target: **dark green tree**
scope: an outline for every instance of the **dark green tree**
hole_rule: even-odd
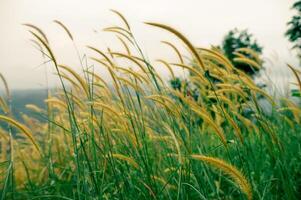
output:
[[[170,80],[170,84],[174,90],[178,90],[181,91],[182,84],[180,78],[176,77],[175,78]]]
[[[292,43],[294,43],[293,49],[297,49],[299,51],[298,55],[301,60],[301,52],[300,54],[301,48],[301,1],[299,0],[293,4],[292,9],[296,10],[297,12],[287,24],[288,25],[288,29],[285,34]]]
[[[223,39],[221,47],[220,47],[222,51],[229,60],[233,63],[235,67],[243,71],[252,76],[256,74],[258,71],[249,65],[242,63],[236,63],[233,59],[238,56],[235,55],[236,50],[240,48],[247,48],[251,49],[257,53],[259,55],[261,55],[262,51],[262,47],[257,43],[256,39],[254,39],[253,35],[248,32],[248,30],[239,30],[235,28],[235,29],[229,31]]]
[[[223,54],[232,62],[235,67],[243,71],[249,75],[254,76],[259,70],[246,63],[236,62],[234,59],[238,57],[237,50],[243,48],[247,48],[252,50],[260,56],[262,53],[262,48],[257,42],[254,38],[252,34],[250,34],[247,30],[243,30],[233,29],[226,34],[221,45],[214,48],[220,49]],[[173,89],[183,92],[184,95],[190,96],[197,100],[199,96],[199,93],[192,83],[188,80],[182,80],[177,77],[170,80],[170,84]],[[219,81],[210,75],[207,71],[206,78],[210,79],[213,84]],[[240,52],[239,53],[244,55],[244,56],[252,60],[255,59],[246,53]],[[196,61],[192,60],[191,65],[193,66]],[[193,73],[190,73],[190,76],[193,76]]]

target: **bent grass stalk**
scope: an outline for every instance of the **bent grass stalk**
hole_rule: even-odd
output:
[[[22,124],[11,118],[1,115],[0,116],[0,121],[3,121],[17,128],[26,135],[26,136],[32,143],[35,147],[37,151],[41,154],[42,154],[42,153],[39,146],[37,142],[34,138],[32,134],[26,126]]]
[[[212,157],[200,155],[191,155],[191,158],[197,160],[203,161],[211,165],[216,168],[221,170],[232,178],[243,192],[245,193],[248,199],[248,200],[252,200],[252,191],[251,186],[249,182],[240,171],[233,166],[220,159]]]

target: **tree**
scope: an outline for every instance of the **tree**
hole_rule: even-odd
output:
[[[233,29],[226,34],[221,45],[222,46],[213,47],[213,50],[220,49],[216,51],[221,51],[230,61],[236,68],[241,70],[252,77],[259,71],[263,61],[259,58],[262,52],[262,48],[253,37],[247,30],[243,30]],[[194,83],[191,82],[190,79],[186,80],[182,80],[177,77],[169,81],[172,88],[181,92],[186,96],[190,96],[197,101],[201,93],[194,87]],[[217,79],[213,76],[210,75],[209,71],[206,71],[205,74],[206,78],[214,84],[219,83],[219,79]],[[193,68],[196,62],[195,60],[192,60],[190,64]],[[190,78],[194,76],[194,73],[190,72],[189,76]],[[224,67],[218,63],[215,63],[217,66]],[[251,61],[252,62],[246,62],[246,58]],[[254,67],[254,63],[259,66],[260,67]],[[238,58],[243,59],[243,62],[238,60]],[[211,63],[215,61],[210,60]]]
[[[295,9],[297,12],[297,14],[293,16],[291,20],[287,23],[288,27],[288,29],[285,34],[292,43],[294,43],[293,49],[298,49],[300,52],[301,48],[301,1],[298,1],[293,4],[292,9]],[[301,53],[299,52],[298,56],[301,58]]]
[[[256,74],[258,70],[251,67],[251,66],[244,63],[239,63],[235,62],[234,58],[237,57],[237,52],[235,51],[241,48],[247,48],[251,49],[257,53],[260,56],[262,52],[262,48],[253,37],[254,36],[247,31],[249,30],[239,30],[235,28],[227,33],[223,40],[221,47],[220,47],[222,51],[229,60],[233,63],[235,67],[243,71],[252,76]]]

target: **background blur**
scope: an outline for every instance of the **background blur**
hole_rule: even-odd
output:
[[[125,1],[111,0],[54,0],[48,1],[44,0],[0,0],[0,71],[7,79],[11,88],[15,89],[46,88],[45,70],[47,72],[50,86],[54,86],[56,82],[52,67],[39,66],[43,61],[40,51],[35,49],[30,41],[31,37],[22,23],[30,23],[38,26],[46,33],[50,40],[51,45],[60,63],[66,64],[75,68],[79,68],[79,62],[72,43],[62,29],[51,22],[56,19],[63,22],[71,31],[79,48],[81,53],[90,53],[84,46],[91,45],[105,50],[107,46],[117,49],[121,48],[117,40],[108,33],[101,32],[102,28],[120,23],[118,18],[108,10],[113,9],[118,10],[127,18],[131,25],[134,33],[149,58],[166,58],[172,60],[174,56],[171,50],[160,44],[161,40],[167,39],[171,41],[170,34],[143,24],[144,20],[168,24],[184,33],[196,46],[208,47],[212,45],[220,44],[225,34],[230,30],[236,27],[240,29],[248,29],[264,48],[265,66],[272,80],[280,84],[287,81],[291,75],[284,63],[289,63],[296,66],[299,64],[291,50],[292,45],[284,35],[287,28],[286,24],[294,13],[290,8],[294,1],[290,0],[229,0],[225,1],[219,0],[188,0],[184,1],[176,0],[170,1],[154,0],[150,1],[140,0],[129,0]],[[162,70],[163,75],[168,73]]]

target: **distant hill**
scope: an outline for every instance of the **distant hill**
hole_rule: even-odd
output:
[[[31,115],[31,112],[24,106],[27,104],[34,104],[38,106],[38,107],[45,108],[45,104],[44,101],[47,97],[47,90],[45,89],[29,89],[25,90],[14,90],[11,92],[12,98],[12,109],[14,116],[18,119],[20,119],[20,113],[24,113],[30,115]]]

